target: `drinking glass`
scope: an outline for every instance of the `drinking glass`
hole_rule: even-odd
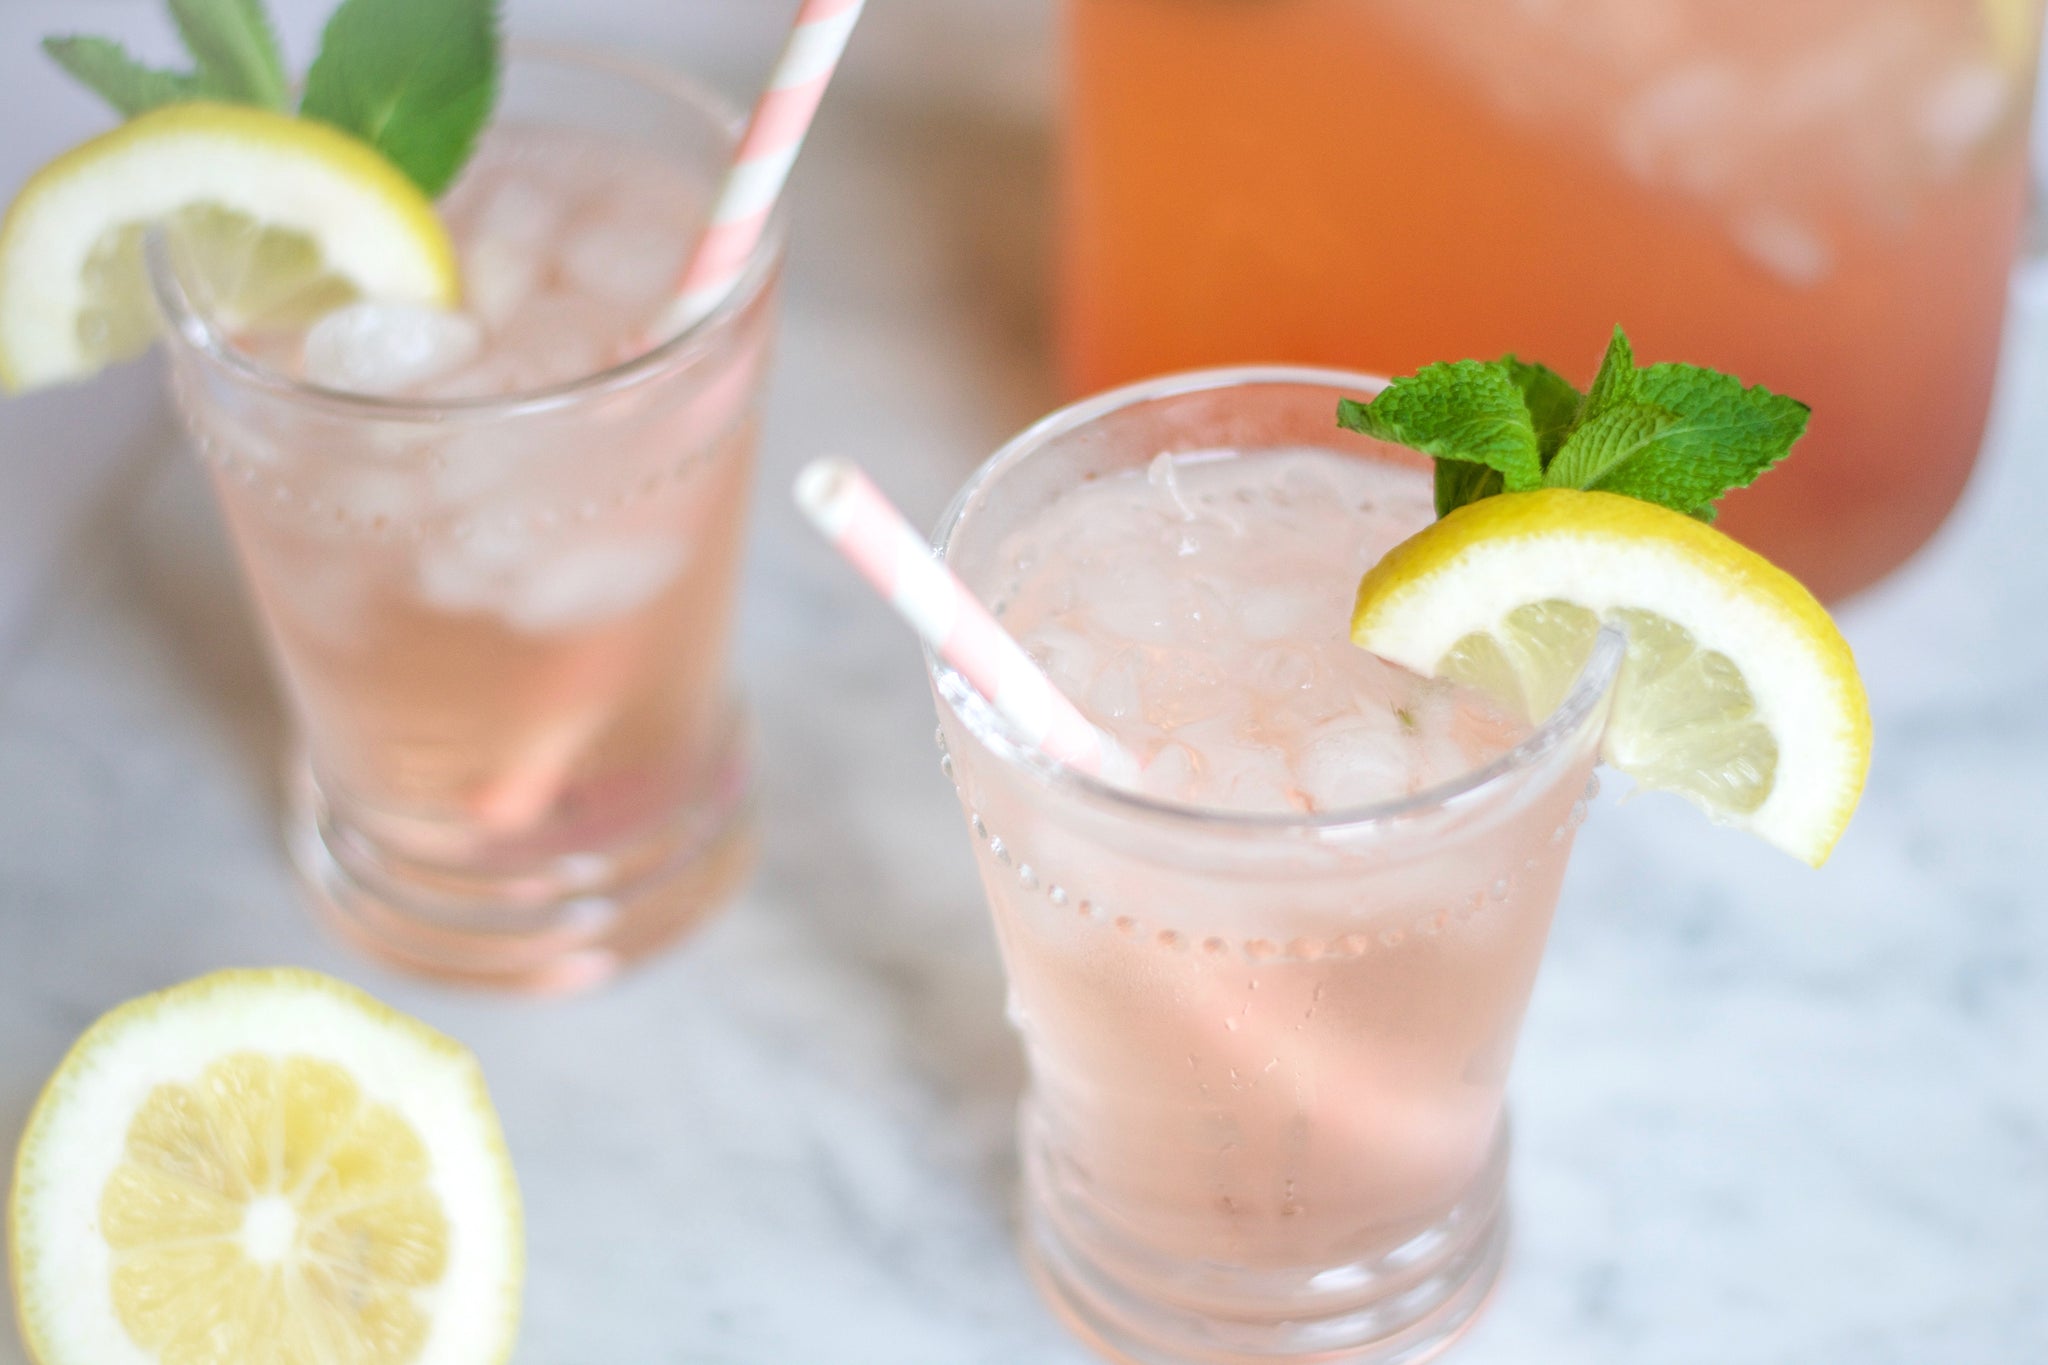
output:
[[[359,945],[414,971],[488,984],[555,991],[587,985],[679,935],[736,890],[751,861],[749,758],[744,718],[727,676],[727,651],[762,385],[772,343],[782,235],[778,222],[725,305],[673,341],[565,384],[510,396],[420,401],[331,392],[271,370],[231,344],[188,299],[167,243],[152,243],[152,274],[168,323],[171,385],[212,483],[296,724],[286,839],[297,872],[328,919]],[[672,158],[709,200],[735,145],[737,114],[697,85],[649,66],[588,53],[538,48],[511,61],[498,118],[589,131]]]
[[[1049,1299],[1080,1332],[1115,1358],[1147,1365],[1266,1361],[1417,1361],[1457,1334],[1482,1304],[1501,1263],[1506,1231],[1504,1083],[1591,778],[1622,643],[1609,632],[1558,711],[1500,760],[1417,795],[1329,815],[1257,814],[1169,805],[1089,778],[1031,749],[954,670],[928,654],[946,769],[962,800],[1031,1071],[1020,1122],[1026,1253]],[[936,549],[985,601],[1014,573],[1004,542],[1050,502],[1083,481],[1140,468],[1167,452],[1349,446],[1333,426],[1338,397],[1374,393],[1379,381],[1318,371],[1242,370],[1177,377],[1108,395],[1057,414],[1008,445],[971,479],[942,521]]]
[[[1928,540],[1958,500],[1979,449],[1996,370],[2010,275],[2028,203],[2028,121],[2036,82],[2042,0],[1065,0],[1067,76],[1059,343],[1066,386],[1075,394],[1191,366],[1276,361],[1336,364],[1400,374],[1434,361],[1517,353],[1589,383],[1615,325],[1627,327],[1641,357],[1714,366],[1810,403],[1816,412],[1799,457],[1726,501],[1724,526],[1829,598],[1868,586]]]

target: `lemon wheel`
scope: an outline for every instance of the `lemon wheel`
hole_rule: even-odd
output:
[[[475,1060],[457,1044],[351,988],[307,971],[226,971],[126,1004],[106,1015],[81,1038],[44,1090],[22,1140],[8,1214],[13,1277],[23,1334],[38,1365],[493,1365],[508,1356],[516,1327],[523,1260],[520,1205],[507,1151]]]
[[[355,297],[437,306],[454,304],[460,289],[455,253],[430,200],[369,145],[324,124],[254,108],[197,102],[156,109],[59,157],[30,178],[0,225],[0,381],[14,391],[82,378],[148,347],[157,323],[142,264],[141,242],[148,225],[167,224],[201,300],[230,327],[263,322],[297,326]]]
[[[1676,792],[1724,823],[1741,827],[1816,865],[1825,860],[1855,809],[1869,764],[1871,719],[1850,648],[1820,604],[1790,576],[1706,524],[1647,502],[1597,491],[1547,490],[1491,497],[1460,508],[1392,551],[1361,583],[1352,625],[1356,644],[1408,667],[1481,687],[1536,720],[1556,705],[1576,678],[1603,623],[1620,625],[1630,640],[1602,750],[1605,761],[1650,788]]]

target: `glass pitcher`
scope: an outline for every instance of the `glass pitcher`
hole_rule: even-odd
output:
[[[1060,332],[1064,384],[1076,393],[1198,364],[1291,361],[1400,373],[1435,360],[1519,353],[1589,382],[1613,326],[1626,325],[1642,358],[1709,364],[1810,402],[1817,412],[1800,457],[1727,502],[1725,524],[1831,598],[1868,586],[1933,534],[1961,493],[1982,435],[2027,196],[2027,148],[2043,0],[1065,0],[1068,73]]]

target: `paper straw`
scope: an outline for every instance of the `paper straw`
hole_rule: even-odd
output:
[[[676,298],[647,337],[651,344],[679,334],[715,310],[740,280],[762,236],[866,0],[805,0],[771,80],[758,102],[706,228],[678,282]]]
[[[938,656],[959,672],[1027,741],[1055,759],[1085,773],[1123,782],[1134,781],[1140,766],[1121,746],[1082,715],[998,622],[859,468],[844,459],[815,460],[800,473],[795,488],[796,502],[824,535],[903,617]]]

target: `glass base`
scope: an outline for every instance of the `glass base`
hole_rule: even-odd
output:
[[[757,839],[747,748],[737,740],[717,768],[712,797],[625,846],[584,850],[517,873],[453,874],[439,867],[430,872],[381,850],[327,798],[303,757],[290,772],[284,837],[296,871],[321,917],[347,941],[397,968],[436,979],[517,992],[564,994],[590,989],[691,931],[737,893],[754,865]]]
[[[1262,1275],[1234,1267],[1118,1256],[1141,1275],[1151,1291],[1134,1286],[1135,1274],[1114,1275],[1074,1236],[1076,1221],[1047,1199],[1049,1171],[1026,1120],[1025,1252],[1038,1287],[1071,1329],[1110,1361],[1134,1365],[1419,1365],[1446,1352],[1479,1316],[1497,1283],[1509,1239],[1504,1185],[1509,1145],[1505,1125],[1484,1170],[1464,1199],[1436,1224],[1373,1259],[1310,1273]]]

